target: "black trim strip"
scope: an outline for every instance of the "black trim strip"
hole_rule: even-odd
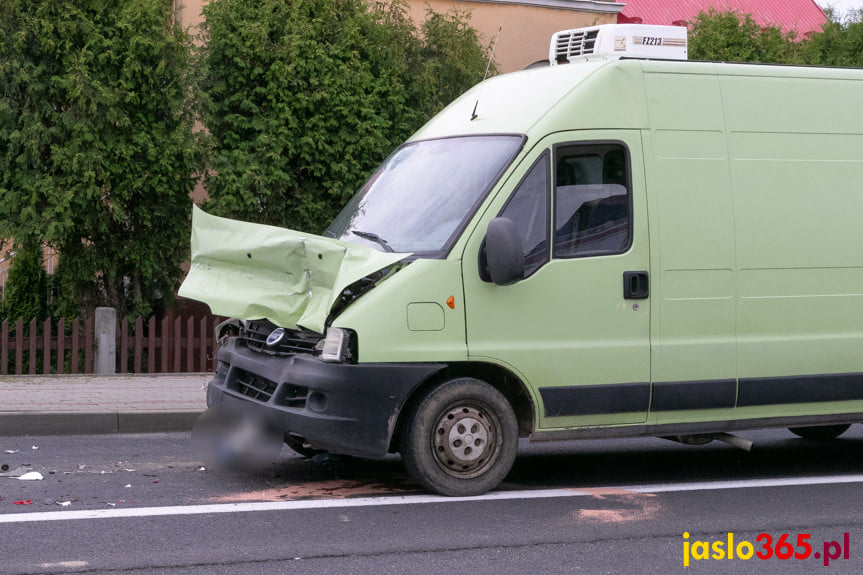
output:
[[[604,414],[638,412],[647,412],[650,398],[650,383],[627,383],[619,384],[576,386],[540,388],[540,392],[544,406],[545,417]]]
[[[732,379],[653,383],[652,398],[650,383],[634,383],[540,388],[546,417],[610,414],[647,411],[649,402],[650,412],[731,408],[737,407],[863,400],[863,373],[787,376],[767,378],[744,378],[737,381]]]
[[[725,379],[723,380],[689,381],[679,382],[654,382],[650,412],[701,409],[730,408],[735,407],[737,392],[737,382],[733,379]]]
[[[593,426],[561,430],[537,431],[530,435],[530,441],[550,441],[580,439],[683,435],[740,431],[765,428],[798,427],[821,425],[850,424],[863,422],[863,412],[847,413],[848,414],[783,417],[703,422],[650,425],[641,424],[625,425]]]
[[[738,407],[781,404],[842,401],[863,399],[863,373],[849,373],[843,374],[809,375],[765,378],[745,378],[739,380]]]

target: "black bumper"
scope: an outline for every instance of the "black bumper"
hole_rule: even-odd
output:
[[[207,390],[207,403],[209,407],[219,406],[253,412],[281,430],[301,435],[314,447],[332,452],[367,457],[381,457],[387,454],[399,412],[411,391],[428,378],[447,367],[443,364],[343,364],[322,362],[315,356],[303,354],[272,356],[249,350],[241,340],[232,337],[219,351],[217,371]]]

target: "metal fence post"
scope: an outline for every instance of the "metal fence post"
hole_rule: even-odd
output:
[[[94,328],[96,343],[96,349],[94,370],[96,374],[116,374],[116,309],[107,307],[98,307],[95,311],[95,317]]]

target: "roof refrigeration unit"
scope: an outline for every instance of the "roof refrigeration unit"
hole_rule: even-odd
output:
[[[569,63],[619,58],[623,57],[634,58],[687,60],[687,28],[676,26],[644,25],[639,24],[610,24],[560,31],[552,36],[549,53],[549,61],[552,66]]]

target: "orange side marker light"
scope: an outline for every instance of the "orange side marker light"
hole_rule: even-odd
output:
[[[454,309],[455,307],[455,302],[454,297],[455,296],[451,295],[446,299],[446,304],[450,309]]]

